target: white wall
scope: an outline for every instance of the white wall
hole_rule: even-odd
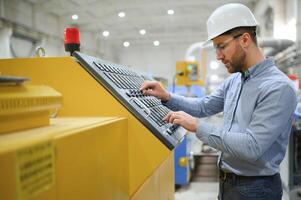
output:
[[[0,0],[0,16],[3,20],[0,20],[0,58],[7,58],[14,57],[9,48],[10,44],[17,52],[18,57],[30,57],[27,50],[32,46],[30,42],[19,38],[11,38],[11,34],[7,34],[9,29],[13,32],[18,32],[28,37],[32,37],[41,41],[38,45],[40,45],[46,49],[46,56],[65,56],[70,54],[65,52],[63,40],[64,28],[72,26],[73,25],[64,24],[60,18],[52,14],[43,13],[38,10],[35,10],[33,4],[26,2],[15,0]],[[80,31],[81,43],[81,48],[82,52],[92,55],[108,58],[116,58],[116,56],[112,54],[112,47],[105,42],[101,42],[99,37],[95,33]]]
[[[119,47],[120,51],[118,54],[118,62],[126,65],[131,66],[135,69],[145,72],[150,75],[162,77],[168,79],[170,85],[173,76],[175,73],[176,65],[176,61],[184,61],[186,49],[189,47],[189,44],[185,45],[179,45],[175,44],[171,46],[167,46],[163,44],[157,47],[156,47],[151,44],[148,46],[130,46],[126,48],[124,47]]]

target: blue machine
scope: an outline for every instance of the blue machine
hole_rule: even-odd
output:
[[[175,175],[175,184],[178,185],[185,185],[189,183],[190,177],[190,170],[188,158],[187,149],[187,140],[186,135],[185,137],[181,143],[175,148],[174,153],[174,157]]]

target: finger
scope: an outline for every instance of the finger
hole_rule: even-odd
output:
[[[169,115],[168,116],[166,121],[168,122],[166,123],[171,123],[173,119],[172,117],[174,113],[175,112],[171,112],[167,114]]]
[[[147,82],[143,82],[145,83],[142,83],[139,89],[140,91],[147,90],[145,89],[149,88],[149,83]]]
[[[172,113],[169,119],[169,123],[174,123],[174,121],[177,117],[177,115],[174,111],[174,113]]]
[[[146,90],[148,88],[148,84],[144,82],[145,83],[142,83],[139,89],[141,91]]]
[[[151,89],[146,89],[148,90],[144,90],[141,92],[145,95],[156,96],[156,91],[155,91]]]
[[[179,119],[175,119],[173,122],[173,124],[180,125],[181,125],[181,120]]]
[[[140,87],[141,92],[143,90],[154,88],[155,83],[152,81],[145,81],[145,83],[144,81]]]
[[[169,112],[163,119],[164,121],[168,122],[170,117],[173,112]]]

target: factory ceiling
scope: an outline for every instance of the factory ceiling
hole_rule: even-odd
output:
[[[229,0],[150,0],[67,0],[26,0],[34,5],[34,11],[51,13],[59,17],[62,23],[79,27],[83,31],[99,33],[99,36],[113,43],[119,43],[123,41],[131,41],[131,43],[142,44],[158,41],[162,44],[175,43],[183,43],[188,44],[200,41],[206,40],[206,20],[214,9],[223,4],[233,2]],[[257,0],[238,0],[234,2],[240,2],[248,6],[253,9]]]

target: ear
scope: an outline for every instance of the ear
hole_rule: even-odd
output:
[[[243,48],[247,48],[251,45],[252,41],[251,35],[248,33],[244,33],[241,37],[239,41],[240,41],[240,43]]]

